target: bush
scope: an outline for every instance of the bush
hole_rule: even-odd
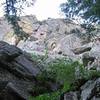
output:
[[[54,82],[62,84],[62,88],[57,91],[50,93],[43,94],[39,96],[33,98],[33,97],[29,100],[60,100],[60,95],[65,92],[77,89],[78,88],[85,82],[90,79],[98,76],[99,77],[100,77],[100,73],[96,71],[90,71],[84,68],[84,66],[77,61],[73,62],[74,61],[64,58],[62,59],[57,59],[51,62],[50,62],[44,66],[44,69],[43,73],[40,73],[42,74],[38,76],[38,80],[45,82],[46,81],[52,80]]]

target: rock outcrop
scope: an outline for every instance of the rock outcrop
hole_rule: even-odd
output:
[[[9,24],[6,18],[2,17],[1,19],[0,17],[0,40],[2,40],[10,44],[15,44],[17,37],[14,33],[14,29],[13,31],[12,26],[10,23]],[[35,29],[36,30],[39,26],[39,25],[38,21],[35,16],[30,16],[32,15],[28,16],[23,16],[21,17],[19,22],[19,26],[22,27],[23,31],[24,31],[28,34],[31,35]]]
[[[0,42],[0,100],[28,100],[29,96],[36,96],[43,93],[57,90],[60,86],[60,84],[56,83],[50,79],[45,82],[43,80],[39,80],[39,74],[41,77],[42,70],[41,70],[43,66],[33,61],[28,53],[34,53],[40,55],[45,55],[45,53],[47,53],[48,59],[46,59],[47,63],[53,58],[57,58],[68,57],[72,59],[73,60],[77,60],[82,62],[84,66],[85,67],[90,70],[92,69],[99,70],[100,72],[100,34],[96,39],[92,41],[87,41],[90,43],[86,43],[86,42],[83,38],[79,37],[80,34],[84,35],[87,31],[79,25],[76,24],[69,20],[63,19],[50,19],[40,22],[34,17],[32,16],[21,17],[21,22],[19,22],[20,25],[26,33],[30,34],[29,35],[28,39],[26,41],[22,40],[18,43],[17,47],[15,46],[14,46],[16,40],[16,36],[13,33],[13,31],[10,25],[8,25],[7,21],[3,22],[4,19],[0,20],[2,22],[0,26],[0,34],[2,34],[3,38]],[[80,86],[77,90],[64,93],[62,98],[60,99],[63,100],[99,100],[100,98],[100,78],[97,78],[93,80],[89,80]],[[36,91],[35,88],[39,88]],[[9,44],[13,44],[13,45],[9,45]],[[7,42],[2,42],[5,41]]]
[[[22,40],[18,43],[17,47],[29,53],[31,53],[39,55],[45,55],[45,52],[47,52],[48,56],[53,57],[51,58],[68,57],[75,60],[79,60],[84,63],[85,61],[85,66],[87,66],[89,70],[90,68],[91,70],[92,66],[99,66],[95,69],[100,70],[100,60],[100,29],[98,28],[90,33],[88,33],[86,29],[85,29],[79,25],[75,24],[73,21],[66,19],[49,19],[42,21],[41,22],[37,20],[35,16],[26,16],[22,17],[20,22],[19,23],[19,24],[28,35],[29,33],[29,36],[27,40]],[[4,21],[4,19],[2,19],[1,22],[3,23],[3,20],[4,22],[4,24],[2,24],[0,30],[2,30],[0,33],[0,35],[3,31],[5,35],[4,36],[3,41],[5,41],[9,43],[10,44],[16,44],[15,42],[17,38],[13,33],[13,30],[11,29],[11,25],[8,25],[7,21]],[[92,36],[92,35],[95,36],[95,34],[98,38],[98,40],[96,39],[92,41],[92,38],[88,38]],[[6,32],[6,28],[7,30],[7,35]],[[5,29],[2,28],[5,27]],[[89,42],[86,42],[87,41]]]
[[[85,83],[85,84],[80,87],[79,91],[73,91],[65,93],[63,97],[62,96],[61,100],[100,100],[100,78],[97,79],[93,80],[90,80]]]
[[[45,50],[47,50],[49,55],[59,54],[69,56],[74,56],[74,52],[73,54],[72,49],[73,49],[82,45],[82,41],[84,41],[76,35],[79,34],[87,32],[85,30],[85,29],[69,20],[65,19],[50,19],[46,20],[41,22],[42,23],[38,22],[37,22],[39,26],[38,27],[37,29],[33,31],[32,35],[30,36],[29,37],[26,41],[20,41],[18,45],[18,47],[28,52],[33,53],[31,52],[38,54],[42,54],[44,55]]]
[[[86,67],[86,65],[88,69],[93,69],[100,70],[100,38],[96,38],[95,41],[91,42],[88,44],[82,46],[73,50],[74,53],[78,55],[78,54],[82,56],[81,57],[83,61],[84,66]]]
[[[41,55],[45,55],[45,51],[47,50],[48,54],[49,55],[53,58],[61,56],[69,56],[71,58],[77,58],[73,52],[72,49],[76,49],[74,48],[81,46],[81,44],[82,40],[76,35],[74,35],[74,33],[76,34],[85,33],[86,31],[81,26],[74,23],[70,20],[64,19],[50,19],[42,21],[41,22],[36,19],[36,17],[32,16],[24,16],[23,18],[22,16],[20,23],[19,21],[19,25],[23,28],[24,31],[30,35],[28,39],[26,41],[22,40],[19,42],[17,46],[21,49],[27,52],[36,54]],[[13,33],[14,33],[12,29],[10,24],[6,23],[8,22],[2,18],[2,21],[1,25],[2,27],[0,30],[5,30],[4,35],[2,40],[5,41],[10,44],[16,44],[15,42],[17,38]],[[6,29],[7,27],[7,31],[6,33]],[[4,28],[5,26],[5,29],[2,29]],[[2,31],[0,32],[1,34],[2,32]],[[5,23],[7,24],[2,24]]]
[[[21,50],[15,46],[7,44],[6,42],[0,41],[0,100],[28,100],[29,96],[34,95],[38,95],[43,92],[37,90],[37,92],[34,88],[34,87],[38,87],[39,90],[39,87],[43,89],[48,92],[57,90],[59,86],[57,83],[53,83],[52,81],[48,81],[45,83],[43,83],[39,80],[37,78],[38,75],[42,73],[41,72],[40,68],[42,68],[42,66],[34,62],[29,55]],[[56,88],[53,88],[54,87]]]

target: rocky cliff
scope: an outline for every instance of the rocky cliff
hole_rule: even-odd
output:
[[[71,49],[81,46],[81,45],[83,41],[84,40],[77,36],[80,34],[82,34],[86,33],[86,30],[79,25],[78,25],[74,23],[70,20],[64,19],[50,19],[42,21],[41,22],[36,19],[35,16],[24,16],[26,17],[21,17],[21,22],[20,20],[19,24],[28,35],[29,33],[29,38],[25,41],[23,40],[19,42],[18,47],[19,47],[24,50],[28,52],[33,52],[40,53],[44,54],[45,49],[47,49],[48,50],[50,54],[58,53],[62,53],[62,55],[68,55],[69,53],[73,56],[74,55],[72,51],[71,53]],[[16,44],[16,42],[17,36],[15,36],[11,25],[3,18],[1,18],[0,23],[1,21],[0,28],[0,32],[2,40],[11,44]]]
[[[42,74],[47,71],[45,71],[45,66],[47,69],[47,67],[52,61],[52,59],[61,58],[67,58],[72,60],[70,61],[76,61],[80,62],[85,69],[88,70],[96,71],[95,75],[91,77],[91,78],[87,80],[87,78],[89,74],[84,72],[84,75],[87,75],[85,81],[84,78],[77,80],[78,82],[77,86],[79,86],[78,88],[74,90],[69,92],[67,91],[60,95],[61,99],[59,100],[99,100],[100,98],[100,76],[97,75],[97,72],[100,71],[100,29],[95,31],[93,31],[92,35],[96,33],[96,35],[94,39],[90,38],[90,36],[87,36],[88,34],[87,30],[82,27],[81,26],[74,23],[70,20],[64,19],[50,19],[39,22],[34,16],[24,16],[19,23],[19,24],[23,29],[29,36],[27,40],[23,40],[19,41],[17,47],[15,46],[17,37],[14,33],[13,29],[11,28],[12,26],[8,24],[8,22],[3,18],[0,19],[0,34],[1,38],[0,45],[0,100],[28,100],[29,95],[30,96],[36,96],[45,93],[56,91],[60,89],[64,84],[63,82],[65,77],[61,77],[64,79],[57,81],[55,80],[54,76],[51,78],[47,76],[49,75],[51,76],[55,74],[52,71],[52,69],[50,73]],[[29,54],[42,56],[42,54],[45,59],[46,57],[45,61],[41,60],[43,61],[38,63],[37,62],[33,60]],[[59,66],[63,69],[58,69],[58,72],[62,72],[64,67],[70,74],[71,69],[69,70],[63,65],[65,64],[68,68],[67,62],[62,65],[65,67]],[[76,72],[72,73],[74,74],[77,72],[78,75],[79,71],[80,70],[75,69]],[[59,65],[55,66],[53,66],[58,68]],[[81,65],[77,65],[76,68],[80,66]],[[76,65],[74,62],[73,66]],[[81,74],[78,76],[81,76],[82,72]],[[68,73],[66,77],[68,77]],[[59,64],[61,63],[60,61]]]
[[[36,54],[41,55],[45,55],[46,52],[50,57],[55,58],[64,57],[68,57],[75,60],[80,60],[81,62],[85,62],[83,60],[84,58],[90,60],[87,62],[91,62],[91,57],[94,59],[100,59],[99,52],[100,52],[100,29],[93,31],[90,33],[85,29],[81,26],[76,24],[72,21],[67,19],[50,19],[42,21],[41,22],[37,20],[35,16],[23,16],[25,17],[21,17],[21,22],[20,20],[19,24],[28,35],[29,33],[29,36],[27,40],[21,40],[18,44],[17,46],[23,50],[27,52]],[[0,23],[0,33],[3,41],[7,42],[10,44],[16,44],[16,42],[17,36],[15,36],[10,24],[8,24],[6,20],[3,18],[1,18]],[[97,61],[99,64],[99,61],[95,60],[97,65]],[[96,38],[93,37],[93,35],[96,34],[95,36]],[[89,67],[89,64],[85,64],[88,65]],[[93,39],[91,38],[92,36],[93,38]],[[97,38],[96,36],[97,34]],[[97,57],[98,55],[99,57]],[[92,62],[94,62],[93,60]],[[94,67],[94,64],[93,65]]]
[[[41,76],[44,72],[43,70],[43,66],[37,63],[32,60],[31,56],[15,46],[14,46],[2,41],[0,41],[0,100],[31,100],[31,99],[28,98],[31,96],[34,98],[32,100],[35,100],[34,96],[35,97],[41,94],[46,93],[50,93],[56,91],[62,88],[63,84],[64,84],[63,81],[59,80],[59,82],[55,80],[52,79],[55,77],[50,78],[47,76]],[[98,76],[92,75],[95,77],[93,77],[89,80],[84,80],[84,78],[77,80],[78,84],[77,85],[78,88],[74,89],[74,90],[69,92],[67,91],[61,94],[57,95],[61,98],[59,99],[55,99],[51,98],[50,100],[88,100],[100,100],[100,77]],[[51,75],[54,74],[52,71]],[[67,68],[64,65],[65,69]],[[76,87],[75,83],[73,83],[75,86]],[[35,99],[38,100],[42,100],[40,99]],[[63,69],[59,69],[59,71],[61,70]],[[51,74],[49,73],[47,74],[47,75]],[[49,97],[50,94],[47,96]],[[75,82],[75,80],[72,81]],[[55,97],[57,96],[55,95],[54,95]],[[69,71],[68,72],[70,75]],[[45,75],[46,75],[46,73],[44,74]],[[47,100],[46,98],[45,100]]]

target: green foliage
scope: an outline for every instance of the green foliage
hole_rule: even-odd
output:
[[[69,63],[71,62],[66,60],[68,59],[61,59],[59,60],[58,58],[58,60],[49,64],[49,68],[51,68],[50,72],[51,70],[53,74],[54,72],[55,74],[56,81],[62,81],[63,76],[64,77],[63,81],[67,81],[66,80],[69,82],[70,81],[72,81],[76,78],[74,77],[73,77],[75,73],[74,74],[75,70],[75,66],[76,67],[75,63]],[[71,79],[73,80],[70,80]]]
[[[19,15],[20,16],[19,12],[20,14],[24,8],[22,7],[26,5],[29,5],[30,7],[30,3],[32,6],[34,2],[33,3],[34,0],[31,1],[31,0],[30,1],[26,0],[5,0],[5,16],[9,23],[11,24],[14,31],[14,35],[15,34],[21,39],[28,38],[28,34],[23,31],[22,27],[19,27],[21,26],[17,23],[20,21]],[[25,5],[24,4],[25,2]]]
[[[11,24],[14,31],[14,35],[15,34],[22,39],[27,38],[28,38],[29,35],[23,31],[22,27],[19,26],[18,21],[20,21],[20,18],[15,15],[10,15],[6,14],[5,16],[10,24]]]
[[[81,33],[79,32],[75,33],[79,35],[85,40],[87,41],[85,42],[89,42],[91,39],[92,38],[96,36],[97,35],[96,26],[99,25],[100,21],[100,0],[67,0],[67,2],[62,4],[61,4],[60,8],[61,6],[61,11],[65,13],[67,19],[68,17],[69,19],[77,21],[78,20],[76,19],[81,17],[83,21],[84,22],[79,21],[82,27],[86,29],[86,33]]]
[[[88,79],[92,79],[95,78],[100,77],[100,71],[94,70],[90,70],[89,72],[89,76]]]
[[[45,90],[44,94],[40,95],[36,97],[30,97],[30,99],[28,100],[60,100],[60,96],[65,92],[74,90],[78,88],[86,81],[90,79],[92,79],[96,77],[100,77],[100,72],[99,72],[95,70],[88,70],[84,68],[84,66],[77,61],[73,62],[73,61],[66,58],[62,58],[64,59],[57,59],[53,61],[50,62],[43,67],[45,67],[43,73],[42,73],[38,76],[38,80],[39,80],[44,83],[47,81],[51,81],[50,80],[54,82],[62,84],[62,88],[54,92],[50,93],[47,93]],[[40,91],[39,89],[38,91]]]
[[[48,57],[48,52],[49,51],[45,50],[45,55],[40,56],[42,55],[38,55],[34,53],[32,53],[30,54],[32,58],[35,62],[40,63],[42,65],[44,65],[45,61]]]
[[[75,18],[76,16],[80,17],[79,16],[87,20],[86,22],[89,23],[96,22],[100,22],[100,0],[68,0],[67,2],[62,4],[61,6],[61,10],[67,15],[65,16],[72,19]]]
[[[51,94],[47,93],[49,94],[45,94],[35,97],[36,98],[30,97],[29,100],[60,100],[60,92],[58,90],[57,92],[49,93]]]
[[[40,63],[38,62],[42,62],[45,56],[36,55],[35,53],[32,53],[31,56],[34,61]]]

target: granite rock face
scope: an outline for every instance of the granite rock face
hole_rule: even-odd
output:
[[[77,58],[74,55],[73,51],[71,50],[82,45],[82,41],[77,35],[77,33],[85,33],[85,31],[81,26],[76,24],[69,20],[61,19],[47,19],[49,20],[42,21],[40,25],[37,30],[33,31],[32,35],[30,36],[29,37],[26,41],[20,41],[18,45],[18,47],[30,53],[33,53],[45,55],[45,50],[47,50],[49,55],[51,56],[54,55],[52,56],[56,55],[55,56],[60,54],[61,57],[61,55],[64,56],[68,56],[72,58],[72,57]],[[76,35],[73,34],[75,33]]]
[[[56,55],[60,53],[60,55],[65,55],[72,57],[74,56],[74,54],[71,49],[73,49],[82,45],[82,41],[78,36],[78,34],[82,34],[86,33],[86,30],[79,25],[74,23],[74,22],[68,19],[59,19],[61,18],[56,19],[52,19],[50,18],[46,20],[42,21],[41,22],[37,20],[35,16],[23,16],[19,22],[19,24],[26,33],[29,34],[29,38],[26,41],[22,40],[19,42],[17,46],[23,50],[27,52],[33,53],[35,52],[37,54],[44,55],[44,53],[46,49],[48,50],[48,54],[53,55],[55,54]],[[2,23],[7,23],[7,24],[3,24],[1,25],[2,27],[0,30],[4,30],[3,29],[4,26],[5,27],[4,31],[5,29],[4,35],[2,40],[14,45],[17,39],[17,37],[15,36],[10,24],[8,24],[7,21],[2,18]],[[9,28],[7,32],[6,31],[6,27]],[[74,58],[76,58],[75,56]]]

